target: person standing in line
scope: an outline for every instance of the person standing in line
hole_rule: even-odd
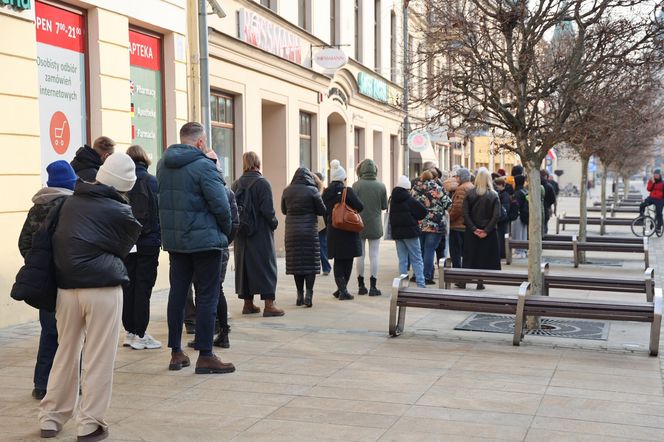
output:
[[[553,187],[548,179],[548,172],[544,169],[540,169],[540,182],[543,189],[543,209],[544,213],[543,222],[543,234],[548,234],[548,223],[550,218],[553,213],[553,207],[556,202],[556,196],[555,191]]]
[[[297,292],[296,306],[312,307],[313,290],[316,276],[320,271],[320,249],[318,237],[318,217],[325,214],[326,209],[312,173],[306,168],[300,167],[296,171],[290,184],[283,192],[281,203],[281,209],[286,218],[285,246],[286,258],[286,274],[294,276]],[[305,281],[306,283],[306,298],[305,295]]]
[[[560,188],[558,182],[557,182],[552,174],[548,174],[548,181],[554,190],[555,196],[555,201],[553,207],[553,214],[557,216],[557,199],[559,195],[560,192]]]
[[[392,237],[395,241],[399,263],[399,270],[401,275],[407,274],[409,264],[411,264],[417,287],[425,288],[425,281],[420,239],[421,231],[419,222],[425,218],[428,212],[425,206],[410,194],[411,182],[406,176],[402,175],[399,179],[397,185],[392,192],[390,201],[389,221],[391,227]]]
[[[497,270],[501,269],[498,237],[496,228],[500,214],[501,204],[498,195],[493,189],[490,174],[486,168],[482,167],[478,170],[475,180],[475,187],[469,190],[463,204],[464,221],[466,228],[464,242],[463,268]],[[485,289],[481,280],[477,285],[478,290]]]
[[[134,186],[136,179],[134,161],[125,153],[115,153],[108,157],[96,175],[96,183],[77,182],[73,195],[63,203],[52,239],[54,261],[58,286],[56,313],[59,345],[48,382],[46,395],[40,404],[39,421],[42,438],[55,438],[63,426],[72,417],[77,401],[80,407],[77,417],[77,441],[98,441],[108,437],[108,427],[105,416],[111,402],[114,366],[121,323],[122,305],[122,285],[130,282],[123,261],[140,236],[141,226],[134,216],[124,194]],[[78,402],[80,364],[82,359],[83,364],[81,388],[83,397]]]
[[[46,169],[48,176],[47,186],[39,190],[32,198],[34,205],[29,211],[18,240],[18,245],[21,255],[25,258],[32,247],[32,237],[53,209],[63,203],[65,198],[72,195],[77,179],[76,175],[70,164],[63,160],[58,160],[48,165]],[[39,309],[39,319],[41,330],[36,363],[34,371],[34,388],[32,392],[32,398],[42,400],[46,394],[49,376],[58,345],[58,338],[55,313]]]
[[[472,176],[467,168],[459,168],[454,172],[457,182],[457,187],[453,195],[451,207],[449,211],[450,223],[450,230],[449,247],[453,268],[461,268],[463,255],[464,245],[465,225],[463,215],[463,202],[468,191],[475,187],[470,181]],[[457,284],[458,287],[465,287],[465,284]]]
[[[514,176],[515,187],[513,199],[518,209],[518,218],[511,223],[511,238],[515,240],[528,240],[528,227],[529,215],[528,192],[525,186],[526,182],[526,177],[523,175]],[[527,249],[516,249],[515,254],[516,258],[523,258],[527,257]]]
[[[330,164],[330,184],[323,194],[323,201],[326,207],[326,214],[328,249],[329,257],[334,260],[334,274],[337,290],[332,294],[340,300],[351,300],[355,297],[348,292],[347,287],[352,271],[354,258],[362,255],[359,233],[337,229],[332,224],[332,213],[336,204],[341,203],[344,189],[346,190],[346,204],[352,209],[362,213],[363,205],[351,188],[345,186],[346,172],[338,160],[332,160]]]
[[[495,190],[497,191],[501,207],[499,220],[497,226],[498,239],[499,243],[500,257],[505,259],[505,236],[510,230],[510,220],[509,216],[511,204],[511,198],[506,187],[506,182],[505,177],[500,176],[494,180]]]
[[[127,149],[127,155],[135,162],[135,171],[137,178],[135,185],[128,193],[129,200],[134,216],[143,226],[137,243],[135,252],[130,252],[124,261],[130,281],[128,285],[123,286],[123,312],[122,319],[126,334],[123,346],[128,346],[136,350],[161,348],[161,343],[146,332],[150,317],[150,299],[156,279],[161,242],[157,196],[158,187],[156,178],[147,172],[151,162],[146,152],[141,146],[133,145]]]
[[[318,217],[318,235],[319,239],[322,273],[325,276],[329,275],[332,269],[328,259],[327,250],[327,232],[325,222],[325,215]],[[322,197],[325,188],[323,175],[319,172],[314,173],[314,174],[319,192]]]
[[[168,346],[172,349],[169,370],[179,370],[190,365],[190,358],[183,352],[181,343],[185,300],[193,279],[197,281],[197,295],[195,347],[199,352],[195,374],[232,373],[236,368],[230,363],[224,363],[212,352],[215,319],[219,298],[222,258],[222,250],[228,247],[228,237],[231,233],[232,219],[230,206],[223,182],[213,161],[204,154],[208,151],[206,131],[200,123],[188,122],[180,130],[180,144],[171,145],[165,152],[157,167],[157,179],[159,187],[159,209],[163,248],[169,253],[170,265],[170,286],[167,314],[169,335]]]
[[[109,156],[114,153],[115,142],[107,136],[102,136],[95,139],[92,147],[85,145],[79,148],[70,164],[76,173],[78,177],[87,182],[94,183],[97,172],[100,167]]]
[[[277,279],[277,272],[276,253],[274,241],[274,232],[278,225],[273,202],[273,196],[270,183],[260,174],[261,162],[259,156],[254,152],[246,152],[243,156],[243,175],[233,183],[232,188],[236,196],[240,215],[240,229],[235,240],[235,288],[239,298],[244,300],[243,314],[254,314],[260,312],[260,308],[253,303],[254,295],[258,293],[265,304],[263,313],[264,317],[284,316],[285,312],[275,306]],[[242,231],[243,216],[246,221],[250,217],[253,231],[248,233]]]
[[[360,232],[362,254],[357,261],[358,285],[358,295],[378,296],[383,295],[377,287],[377,280],[379,264],[379,251],[380,243],[383,233],[382,211],[387,209],[387,192],[384,184],[377,180],[378,169],[373,160],[365,159],[358,167],[359,180],[353,184],[352,189],[362,203],[364,208],[360,214],[365,228]],[[364,282],[364,271],[367,241],[369,250],[370,270],[370,288],[368,292]]]
[[[427,210],[427,216],[419,222],[421,231],[420,240],[423,258],[425,282],[427,284],[435,284],[434,277],[434,259],[436,251],[444,236],[446,231],[445,220],[445,214],[451,203],[449,196],[435,178],[432,172],[428,170],[422,173],[417,185],[412,190],[414,196]]]

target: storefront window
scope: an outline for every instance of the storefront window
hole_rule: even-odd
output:
[[[299,131],[300,135],[300,166],[305,167],[312,171],[312,117],[310,113],[300,112],[300,127]]]
[[[234,161],[235,157],[234,152],[234,99],[230,96],[218,94],[211,94],[212,145],[213,150],[216,152],[227,183],[231,183],[235,180]]]

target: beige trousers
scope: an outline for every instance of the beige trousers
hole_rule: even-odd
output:
[[[81,387],[82,391],[77,418],[78,435],[86,435],[96,430],[98,426],[108,428],[104,418],[111,401],[114,364],[117,351],[123,300],[121,286],[113,287],[82,289],[58,289],[56,308],[56,314],[59,346],[55,356],[48,383],[46,395],[40,404],[39,421],[41,429],[55,430],[60,431],[65,423],[72,417],[78,399],[81,350],[83,366]]]

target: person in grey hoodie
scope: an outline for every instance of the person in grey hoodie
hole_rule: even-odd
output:
[[[47,186],[39,190],[32,199],[34,205],[29,211],[19,237],[18,245],[21,254],[25,259],[32,246],[32,236],[54,208],[63,203],[65,198],[73,194],[77,176],[70,164],[62,159],[48,165],[46,169],[48,174]],[[40,400],[44,398],[52,365],[58,345],[58,335],[56,325],[55,313],[40,309],[39,316],[41,330],[38,353],[34,373],[34,388],[32,392],[33,398]]]
[[[367,158],[357,166],[358,181],[353,184],[352,188],[365,208],[360,214],[365,228],[359,233],[362,247],[362,255],[357,259],[358,287],[358,295],[380,296],[382,294],[376,285],[379,263],[379,251],[380,241],[383,235],[382,211],[387,209],[388,205],[386,189],[384,184],[377,179],[378,169],[373,160]],[[371,275],[370,280],[370,289],[367,291],[364,281],[365,258],[367,254],[366,242],[368,242]]]

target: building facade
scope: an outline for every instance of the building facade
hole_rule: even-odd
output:
[[[116,141],[118,150],[124,150],[133,143],[141,144],[147,149],[156,164],[165,146],[176,141],[178,128],[188,119],[187,85],[186,0],[149,0],[133,1],[95,0],[81,1],[77,0],[57,1],[13,0],[0,2],[0,58],[5,80],[0,83],[0,108],[3,112],[0,128],[0,145],[7,147],[0,169],[0,183],[6,192],[0,203],[0,245],[5,252],[0,259],[0,327],[36,318],[36,310],[12,300],[8,296],[16,274],[23,262],[17,248],[17,240],[33,196],[46,182],[45,168],[50,162],[60,159],[71,160],[79,147],[101,135],[109,136]]]

